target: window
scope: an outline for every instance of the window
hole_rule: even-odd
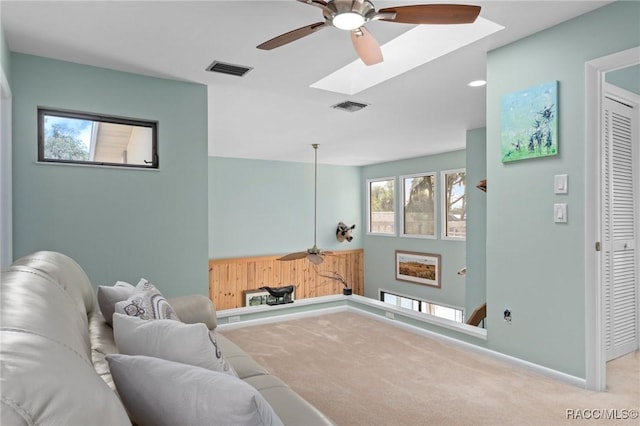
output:
[[[442,171],[442,195],[443,199],[442,206],[442,239],[457,240],[465,240],[466,236],[466,198],[465,194],[466,188],[466,173],[465,169],[460,169],[456,170]]]
[[[426,173],[424,174],[401,176],[402,188],[402,203],[403,209],[401,217],[401,235],[411,237],[436,238],[435,229],[435,173]]]
[[[68,163],[158,169],[157,138],[157,122],[85,113],[38,108],[38,162]]]
[[[464,323],[464,311],[458,308],[447,306],[424,300],[419,299],[412,297],[395,294],[382,290],[380,290],[380,300],[385,303],[423,313],[461,323]]]
[[[367,187],[368,233],[372,234],[395,235],[395,178],[383,178],[374,180],[367,180]]]

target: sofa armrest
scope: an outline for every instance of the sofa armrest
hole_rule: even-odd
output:
[[[188,296],[184,296],[169,298],[168,301],[171,306],[176,312],[181,321],[188,324],[197,323],[205,323],[211,331],[217,327],[216,313],[214,304],[210,299],[203,295],[190,295]]]

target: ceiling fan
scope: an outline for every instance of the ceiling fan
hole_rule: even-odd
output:
[[[385,8],[376,11],[374,5],[368,0],[331,0],[327,2],[323,0],[298,0],[296,1],[321,8],[325,21],[304,26],[273,38],[257,46],[258,49],[269,50],[282,46],[318,31],[329,26],[333,26],[340,29],[350,31],[353,44],[358,55],[366,65],[373,65],[383,61],[382,51],[378,43],[371,33],[363,26],[367,22],[377,20],[392,22],[412,24],[458,24],[473,23],[476,19],[480,12],[481,6],[449,4],[434,4],[401,6]]]
[[[282,261],[289,261],[307,258],[312,264],[318,265],[322,263],[324,254],[328,254],[331,252],[325,252],[319,249],[316,244],[317,228],[317,158],[318,158],[317,154],[318,144],[311,144],[315,151],[314,174],[314,242],[313,247],[308,249],[305,251],[291,253],[276,259]]]

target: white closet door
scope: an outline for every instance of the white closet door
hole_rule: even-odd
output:
[[[607,361],[621,356],[638,349],[638,294],[637,277],[636,226],[635,222],[637,205],[634,195],[634,153],[637,128],[633,121],[633,108],[605,97],[603,117],[603,203],[603,282],[605,306],[605,340]]]

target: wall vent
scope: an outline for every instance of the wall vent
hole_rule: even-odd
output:
[[[332,106],[332,108],[349,112],[355,112],[360,110],[368,106],[369,104],[360,103],[351,101],[345,101],[343,102],[342,102]]]
[[[214,61],[210,66],[206,68],[207,71],[220,73],[242,77],[251,70],[254,68],[249,67],[220,62],[221,61]]]

